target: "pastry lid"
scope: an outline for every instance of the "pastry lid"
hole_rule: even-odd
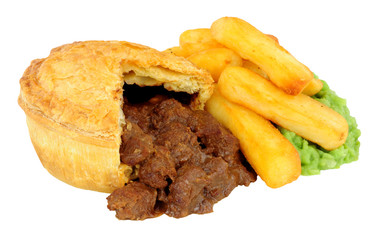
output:
[[[193,109],[203,109],[205,103],[212,94],[213,86],[213,80],[208,72],[197,67],[186,59],[141,45],[122,41],[85,41],[64,45],[53,49],[47,58],[34,60],[25,72],[20,81],[21,89],[18,102],[28,116],[42,123],[55,131],[63,131],[72,138],[91,142],[97,145],[111,147],[119,147],[122,130],[125,120],[122,110],[123,98],[123,83],[134,84],[141,86],[156,86],[163,85],[167,90],[185,92],[195,95],[191,104]]]

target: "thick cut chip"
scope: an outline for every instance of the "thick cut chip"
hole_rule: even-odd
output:
[[[258,74],[262,77],[269,80],[269,77],[259,66],[252,62],[248,60],[243,60],[243,65],[242,65],[243,67],[252,71]]]
[[[228,66],[242,66],[243,62],[240,56],[233,51],[229,49],[225,48],[213,48],[211,49],[205,50],[194,54],[188,57],[188,61],[189,60],[199,67],[208,70],[212,76],[215,82],[217,82],[222,71]]]
[[[241,149],[247,160],[256,172],[269,187],[278,188],[295,180],[301,175],[301,164],[299,155],[294,147],[269,121],[258,115],[251,110],[229,101],[221,95],[218,91],[214,91],[213,95],[207,102],[205,108],[209,112],[221,123],[229,129],[240,141]]]
[[[304,89],[302,93],[309,96],[312,96],[319,92],[323,87],[323,83],[320,79],[316,78],[313,79],[313,80],[309,82],[309,83]]]
[[[287,94],[275,86],[269,81],[249,70],[242,67],[227,67],[222,73],[218,82],[218,88],[222,95],[231,101],[251,109],[265,118],[287,129],[292,131],[306,139],[315,143],[327,150],[333,150],[344,144],[348,134],[348,125],[346,121],[340,114],[323,104],[303,94],[296,96]]]
[[[251,25],[242,19],[230,17],[224,17],[215,21],[211,27],[211,31],[214,38],[223,45],[235,51],[243,58],[251,61],[259,66],[269,77],[272,82],[287,93],[293,95],[297,95],[302,92],[309,82],[314,78],[312,72],[304,65],[297,60],[286,50],[282,47],[272,38],[261,32]]]
[[[211,32],[209,28],[200,28],[198,29],[193,29],[187,30],[180,35],[179,42],[180,46],[176,46],[166,49],[165,52],[169,52],[177,56],[185,57],[186,58],[193,54],[209,49],[216,48],[220,48],[225,47],[219,43],[212,37]]]
[[[164,51],[165,52],[166,52],[176,55],[176,56],[187,57],[192,54],[187,51],[188,50],[181,48],[183,47],[178,46],[174,46],[174,47],[169,48]]]
[[[314,78],[314,79],[310,81],[308,85],[306,86],[302,92],[304,94],[310,96],[312,96],[319,92],[322,88],[323,87],[323,83],[320,79],[316,78]],[[248,60],[243,60],[243,67],[248,69],[258,74],[264,78],[270,80],[268,75],[258,66],[252,62]]]
[[[187,50],[187,52],[192,53],[192,54],[201,51],[212,48],[218,48],[223,47],[220,43],[215,40],[212,35],[210,29],[206,28],[200,28],[198,29],[193,29],[187,30],[180,35],[179,39],[180,47]]]

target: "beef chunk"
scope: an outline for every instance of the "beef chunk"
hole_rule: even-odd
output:
[[[242,184],[249,185],[250,182],[255,180],[254,175],[241,168],[236,170],[229,167],[228,163],[221,158],[217,157],[209,158],[200,166],[193,165],[189,162],[179,169],[177,178],[169,187],[170,191],[168,197],[166,214],[173,217],[184,217],[191,213],[195,213],[199,214],[208,213],[213,211],[213,205],[220,200],[228,196],[235,187]],[[243,175],[243,180],[238,176],[239,174]]]
[[[191,118],[189,124],[200,140],[202,145],[207,147],[203,150],[208,154],[224,158],[228,162],[233,162],[234,160],[239,158],[239,152],[240,148],[238,139],[233,136],[228,129],[224,128],[218,121],[207,112],[203,111],[195,111],[194,114],[195,117]]]
[[[205,194],[207,198],[215,203],[216,202],[228,196],[235,187],[240,184],[236,181],[239,180],[232,174],[226,161],[218,157],[208,158],[204,165],[204,169],[207,174],[210,181],[205,190]]]
[[[203,189],[208,183],[206,176],[206,172],[201,168],[190,164],[186,164],[186,165],[179,169],[177,179],[171,184],[169,188],[168,203],[168,208],[166,212],[167,215],[178,218],[186,216],[193,212],[199,213],[200,209],[203,204],[201,204],[204,200]],[[209,212],[209,208],[201,211],[202,213]],[[207,206],[208,208],[211,206]]]
[[[178,122],[183,124],[186,125],[188,120],[191,116],[192,118],[192,113],[190,109],[184,106],[179,102],[174,99],[168,99],[156,105],[152,114],[151,115],[151,119],[152,123],[155,128],[160,128],[166,124],[169,123],[174,122]]]
[[[173,122],[167,123],[161,128],[160,128],[156,134],[155,144],[164,146],[168,148],[172,157],[175,161],[175,166],[179,167],[187,161],[191,159],[195,159],[201,156],[202,154],[199,144],[197,140],[197,136],[191,131],[189,127],[179,122]]]
[[[132,182],[121,188],[117,189],[107,198],[108,202],[108,210],[116,210],[116,218],[123,220],[129,219],[130,220],[142,220],[144,219],[158,216],[162,214],[161,212],[155,211],[155,207],[157,194],[157,190],[139,182]]]
[[[133,166],[143,161],[148,158],[153,151],[153,141],[151,135],[144,133],[140,127],[136,124],[128,122],[124,128],[124,133],[122,136],[122,144],[120,150],[121,161],[129,166]]]
[[[171,158],[169,150],[162,146],[157,146],[153,155],[141,164],[139,171],[139,177],[140,181],[152,187],[157,188],[165,188],[168,184],[167,180],[169,179],[174,180],[176,176],[175,161]]]

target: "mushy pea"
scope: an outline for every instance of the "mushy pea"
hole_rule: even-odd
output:
[[[321,91],[312,97],[315,99],[331,108],[340,114],[346,119],[349,126],[349,132],[345,144],[334,150],[328,151],[313,143],[308,141],[292,132],[281,127],[278,128],[284,136],[292,143],[300,154],[302,170],[302,175],[313,175],[320,174],[320,170],[333,169],[339,168],[343,164],[352,162],[358,160],[360,143],[358,139],[361,134],[360,130],[357,127],[356,119],[350,115],[349,110],[346,105],[346,100],[337,96],[329,87],[327,83],[323,81],[323,87]]]

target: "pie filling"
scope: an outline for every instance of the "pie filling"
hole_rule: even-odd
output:
[[[132,180],[123,187],[115,190],[107,199],[109,210],[116,210],[116,218],[123,219],[140,220],[159,216],[163,214],[177,218],[184,217],[192,213],[202,214],[211,212],[215,203],[228,196],[235,187],[239,185],[247,186],[256,180],[256,175],[241,153],[238,140],[208,113],[202,110],[191,110],[188,106],[193,96],[185,93],[170,92],[161,87],[142,87],[124,84],[124,102],[123,111],[127,120],[123,130],[122,143],[120,150],[121,162],[133,168]]]

